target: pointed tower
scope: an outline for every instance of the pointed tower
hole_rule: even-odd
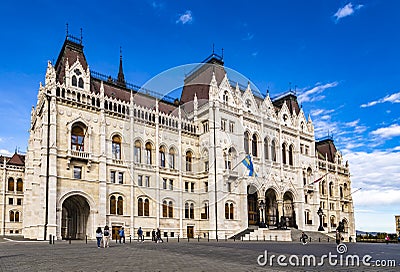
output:
[[[122,50],[120,47],[120,56],[119,71],[118,73],[117,84],[123,87],[126,87],[126,83],[124,77],[123,69],[122,64]]]

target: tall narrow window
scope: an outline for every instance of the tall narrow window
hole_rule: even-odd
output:
[[[277,161],[276,154],[276,145],[275,140],[272,140],[271,145],[271,159],[275,162]]]
[[[84,83],[82,78],[80,77],[78,81],[78,86],[79,88],[83,88],[84,87]]]
[[[112,139],[112,158],[114,159],[121,160],[121,137],[117,135],[114,135]]]
[[[229,219],[234,219],[234,207],[232,202],[230,205],[230,212]]]
[[[143,186],[143,176],[142,175],[138,175],[138,186]]]
[[[194,219],[194,205],[192,202],[190,205],[190,219]]]
[[[145,216],[149,216],[149,200],[147,199],[145,199],[144,206],[144,214]]]
[[[195,183],[192,182],[191,185],[191,192],[194,192]]]
[[[115,183],[116,179],[116,171],[111,171],[110,174],[110,181],[111,183]]]
[[[284,144],[286,143],[282,144],[282,163],[285,164],[287,163],[286,158],[286,144]]]
[[[330,182],[329,185],[329,196],[332,197],[334,196],[333,187],[333,182]]]
[[[149,143],[146,143],[145,148],[145,156],[146,164],[151,165],[152,163],[152,147],[151,143],[147,142]]]
[[[77,77],[74,75],[73,74],[71,81],[72,86],[75,86],[76,88],[77,84]]]
[[[137,163],[141,163],[141,143],[140,141],[136,141],[135,143],[134,150],[134,162]]]
[[[229,219],[229,205],[227,202],[225,205],[225,219]]]
[[[10,177],[8,180],[8,191],[14,191],[14,179]]]
[[[173,190],[173,181],[171,178],[169,181],[169,189],[172,190]]]
[[[84,129],[79,125],[75,125],[72,127],[71,136],[71,150],[78,151],[84,151],[84,140],[85,136]]]
[[[289,148],[289,165],[293,166],[293,145],[290,145]]]
[[[15,222],[19,222],[20,221],[19,216],[20,218],[19,214],[20,215],[18,211],[16,212],[15,213]]]
[[[23,190],[23,183],[22,179],[19,178],[17,181],[17,192],[22,192]]]
[[[143,206],[144,206],[143,204],[143,200],[144,199],[140,198],[138,200],[138,216],[143,216]]]
[[[145,176],[145,185],[146,187],[150,187],[150,176]]]
[[[168,216],[169,218],[173,218],[173,202],[171,201],[169,201],[168,208]]]
[[[169,166],[171,169],[175,169],[175,150],[172,148],[170,148],[169,153]]]
[[[189,217],[189,204],[187,203],[185,203],[185,218],[188,219]]]
[[[82,167],[78,166],[74,166],[73,170],[74,172],[73,171],[74,177],[74,179],[81,179],[82,177]]]
[[[252,139],[252,155],[255,157],[259,156],[258,155],[258,139],[256,134],[253,134]]]
[[[192,170],[192,156],[193,156],[191,151],[187,151],[186,154],[186,171],[187,171],[191,172]]]
[[[13,222],[14,222],[15,218],[14,213],[14,211],[10,211],[9,215],[9,219],[11,219],[8,221]]]
[[[249,154],[249,136],[248,132],[245,132],[244,137],[244,149],[246,154]]]
[[[160,147],[159,151],[160,161],[160,165],[161,167],[165,167],[165,149],[164,147]]]
[[[164,200],[162,206],[162,211],[163,217],[167,217],[167,213],[168,213],[167,209],[168,209],[167,205],[167,201]]]
[[[116,198],[115,196],[111,196],[110,199],[110,214],[116,214]]]
[[[265,138],[264,141],[264,156],[265,158],[263,159],[268,160],[270,159],[269,154],[269,145],[268,138]]]
[[[118,178],[119,184],[123,184],[123,173],[121,172],[118,173]]]
[[[120,195],[118,198],[117,205],[117,214],[119,215],[123,215],[123,199]]]
[[[165,189],[167,189],[167,178],[163,178],[162,184],[162,188]]]

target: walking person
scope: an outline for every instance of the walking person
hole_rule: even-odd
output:
[[[111,234],[109,228],[107,224],[104,228],[103,236],[103,240],[104,248],[109,247],[109,242]]]
[[[140,226],[137,232],[138,236],[138,243],[139,241],[142,242],[144,241],[143,231]]]
[[[152,233],[152,241],[156,241],[156,232],[153,228]]]
[[[390,240],[389,236],[387,235],[386,234],[385,240],[386,244],[388,244]]]
[[[156,237],[157,235],[156,243],[160,241],[161,241],[162,244],[163,242],[163,241],[161,237],[161,232],[159,228],[157,228]]]
[[[125,242],[125,238],[124,227],[122,226],[119,231],[119,243],[121,244],[122,239],[124,244]]]
[[[101,227],[98,227],[96,231],[96,237],[97,243],[97,247],[100,248],[101,242],[103,237],[103,233]]]
[[[339,230],[336,230],[336,244],[339,245],[343,239],[342,235],[340,234]]]

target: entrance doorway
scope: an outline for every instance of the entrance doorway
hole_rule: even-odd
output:
[[[87,201],[83,196],[77,195],[73,195],[64,200],[62,207],[62,218],[61,233],[62,239],[85,239],[88,232],[87,230],[90,211],[90,207]]]
[[[187,226],[187,237],[190,238],[194,238],[194,226]]]
[[[257,206],[258,207],[257,203],[258,203],[257,191],[255,187],[251,185],[249,186],[248,187],[248,212],[248,224],[251,225],[256,225],[259,221],[258,210]]]
[[[268,189],[265,194],[266,204],[265,211],[266,215],[265,216],[266,220],[266,224],[269,226],[276,226],[279,221],[279,214],[278,209],[276,196],[276,192],[272,189]]]
[[[290,192],[285,192],[284,196],[283,197],[283,212],[284,212],[283,216],[286,221],[287,226],[289,227],[293,227],[297,228],[296,220],[296,216],[294,208],[293,198],[293,194]]]

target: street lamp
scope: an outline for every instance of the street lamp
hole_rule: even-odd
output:
[[[259,206],[261,210],[261,217],[260,228],[265,228],[265,224],[263,218],[264,211],[265,205],[265,204],[262,199],[259,204]]]
[[[317,212],[318,215],[320,220],[320,224],[318,230],[319,231],[324,231],[324,229],[322,225],[322,220],[323,212],[321,208],[320,206]]]

